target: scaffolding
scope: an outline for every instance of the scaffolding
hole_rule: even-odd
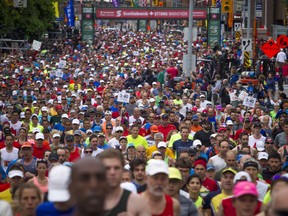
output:
[[[2,52],[4,50],[9,50],[13,52],[14,51],[20,51],[18,50],[26,51],[30,48],[27,40],[21,40],[5,39],[1,39],[0,37],[0,51]]]

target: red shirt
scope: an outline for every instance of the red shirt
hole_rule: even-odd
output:
[[[80,158],[80,153],[78,148],[76,147],[75,147],[73,152],[70,152],[69,162],[73,162],[79,158]]]
[[[166,203],[164,211],[160,214],[156,215],[151,215],[154,216],[172,216],[174,215],[173,206],[173,200],[170,196],[166,195],[165,196]]]
[[[165,128],[163,125],[159,125],[158,128],[159,132],[163,133],[164,137],[164,141],[166,141],[167,136],[170,131],[173,130],[177,130],[176,127],[172,124],[168,124]]]
[[[235,207],[233,205],[232,200],[233,202],[233,197],[229,197],[227,198],[222,200],[222,204],[224,213],[224,216],[237,216]],[[262,204],[261,200],[260,202],[259,200],[258,203],[254,213],[254,215],[258,215],[256,214],[260,213],[261,208]]]
[[[216,191],[218,190],[218,186],[216,182],[216,181],[213,180],[207,177],[206,176],[205,180],[204,180],[202,185],[206,188],[211,192]]]
[[[167,73],[171,76],[170,77],[168,77],[172,79],[178,75],[178,69],[174,67],[171,67],[167,69]]]
[[[249,130],[249,131],[244,129],[244,128],[237,130],[236,133],[235,133],[233,138],[234,140],[238,140],[241,134],[241,133],[245,132],[246,134],[247,132],[249,136],[251,134],[251,130]]]
[[[12,144],[12,146],[18,149],[22,148],[21,147],[21,146],[18,142],[14,141]],[[0,149],[7,147],[6,146],[3,140],[1,143],[0,141]]]
[[[34,144],[33,150],[34,148],[33,152],[33,156],[39,159],[43,159],[44,157],[44,152],[48,150],[51,150],[50,146],[44,143],[43,142],[43,146],[40,148],[35,145]]]

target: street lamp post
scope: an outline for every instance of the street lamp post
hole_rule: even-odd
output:
[[[187,70],[188,70],[186,73],[186,77],[191,77],[192,63],[192,40],[193,24],[193,12],[194,0],[190,0],[189,3],[189,24],[188,41],[188,66]]]

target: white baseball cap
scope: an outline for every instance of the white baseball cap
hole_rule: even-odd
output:
[[[18,170],[11,170],[10,172],[9,170],[8,177],[11,178],[18,176],[23,178],[24,177],[23,172],[24,171]]]
[[[48,112],[48,108],[46,107],[42,107],[41,110],[43,113],[44,111]]]
[[[33,134],[37,132],[38,134],[40,132],[39,128],[34,128],[32,131]]]
[[[60,134],[59,133],[55,133],[55,135],[54,133],[52,137],[54,138],[59,137],[60,139]]]
[[[62,114],[61,118],[67,118],[68,119],[69,118],[67,114]]]
[[[71,168],[67,166],[62,165],[58,165],[54,167],[53,167],[49,173],[48,190],[48,200],[51,202],[65,202],[69,200],[70,198],[70,194],[68,189],[70,181],[71,175],[70,177],[71,172]]]
[[[133,193],[137,194],[137,189],[135,185],[133,183],[129,182],[124,182],[120,184],[120,187],[129,191]]]
[[[256,142],[256,147],[257,151],[261,151],[260,152],[265,150],[265,145],[263,141],[260,140]]]
[[[124,131],[123,127],[121,126],[117,126],[115,129],[116,133],[118,131]]]
[[[72,124],[75,124],[79,125],[80,123],[81,122],[77,119],[73,119]]]
[[[40,139],[44,140],[44,136],[42,132],[41,134],[40,132],[36,134],[35,138],[36,140]]]
[[[232,121],[233,120],[227,120],[226,123],[226,125],[234,125]]]
[[[167,146],[166,142],[160,141],[162,142],[160,142],[157,144],[157,148],[163,147],[167,148]]]
[[[169,175],[168,165],[162,160],[158,160],[152,159],[148,161],[148,164],[146,168],[146,174],[150,176],[151,176],[155,175],[159,173],[163,173]]]
[[[264,159],[268,160],[268,158],[269,156],[267,152],[259,152],[258,156],[258,160]]]
[[[236,174],[234,177],[233,181],[234,185],[237,181],[244,179],[242,178],[246,178],[247,181],[250,182],[252,181],[250,176],[247,172],[243,171],[241,171],[237,173]]]
[[[202,146],[202,142],[198,139],[195,139],[193,142],[193,148],[197,148],[199,145]]]

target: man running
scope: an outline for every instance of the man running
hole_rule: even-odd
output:
[[[148,204],[144,198],[136,194],[134,194],[127,190],[121,188],[120,186],[124,169],[125,161],[123,156],[119,150],[113,149],[107,149],[101,153],[97,156],[103,163],[106,168],[106,180],[108,184],[108,191],[106,192],[105,205],[105,216],[111,216],[120,215],[121,212],[124,216],[124,213],[133,215],[144,216],[151,216],[150,210]]]

